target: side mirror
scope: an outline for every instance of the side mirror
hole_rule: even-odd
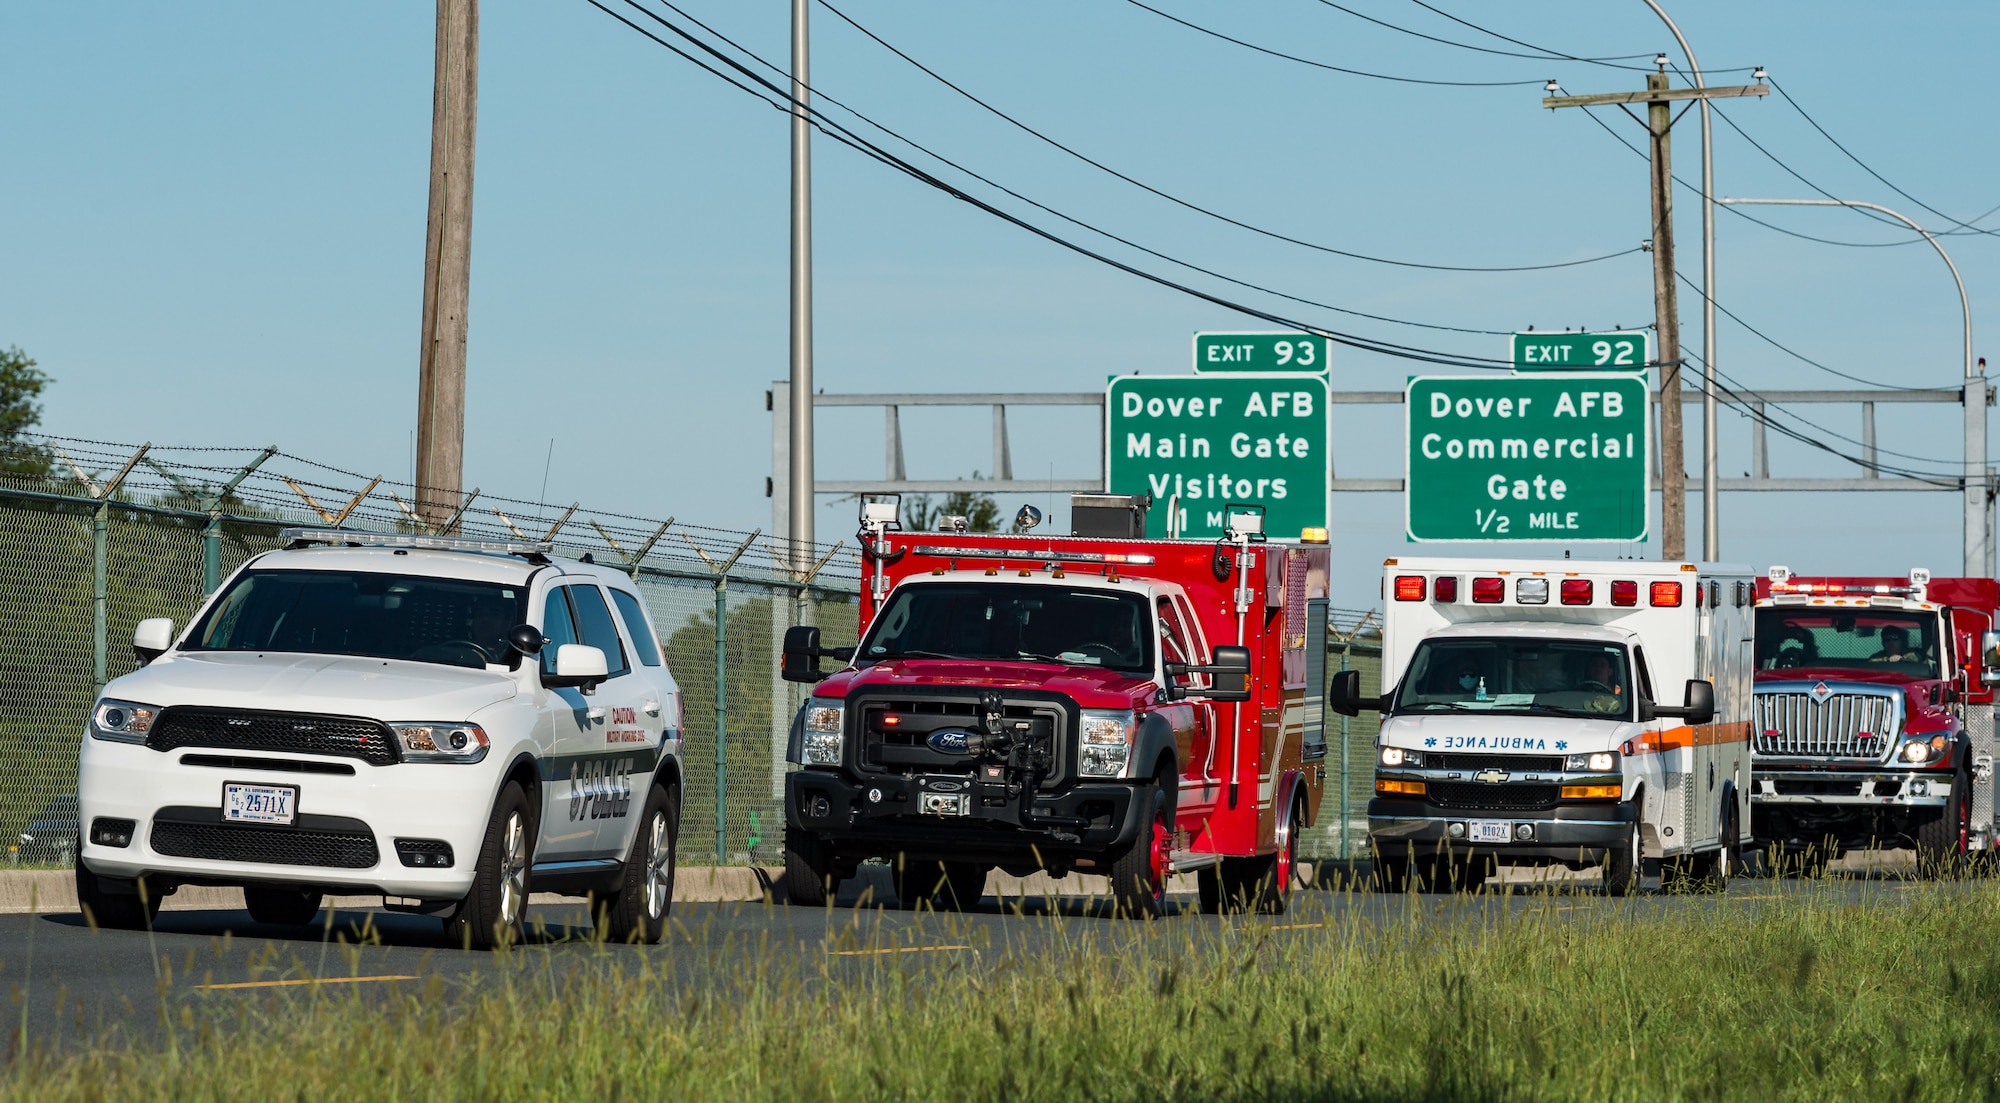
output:
[[[1360,692],[1360,670],[1346,670],[1334,673],[1330,684],[1327,706],[1337,714],[1351,717],[1356,716],[1364,709],[1380,709],[1378,699],[1364,698]]]
[[[136,625],[133,642],[134,655],[140,665],[147,665],[172,647],[175,627],[173,619],[161,617],[142,620]]]
[[[522,656],[537,657],[549,641],[533,625],[523,623],[510,630],[506,636],[506,641],[511,648]]]
[[[551,688],[576,688],[587,695],[608,678],[608,666],[605,654],[597,647],[581,644],[561,644],[557,650],[554,673],[544,672],[541,677],[542,685]]]
[[[1715,702],[1713,684],[1705,680],[1691,679],[1686,682],[1683,705],[1678,707],[1655,705],[1649,710],[1642,707],[1641,716],[1642,720],[1651,718],[1645,715],[1648,710],[1655,716],[1669,716],[1682,718],[1692,725],[1707,724],[1713,720],[1715,712]]]
[[[1206,695],[1214,701],[1233,702],[1248,701],[1251,696],[1248,683],[1251,666],[1250,654],[1247,648],[1235,645],[1218,645],[1214,650],[1213,659],[1206,671],[1212,675],[1211,687]]]
[[[786,681],[815,683],[826,677],[827,673],[819,669],[817,660],[821,657],[833,657],[844,661],[852,658],[855,649],[851,647],[824,648],[820,644],[820,630],[815,626],[801,625],[788,628],[784,637],[781,655],[781,678]]]

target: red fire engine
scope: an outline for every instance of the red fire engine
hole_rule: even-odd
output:
[[[1258,507],[1230,506],[1228,535],[1216,542],[1142,539],[1144,498],[1094,510],[1079,500],[1075,537],[900,531],[895,500],[863,502],[861,533],[865,562],[857,648],[822,649],[815,627],[793,628],[785,637],[783,677],[817,684],[792,729],[786,795],[786,882],[794,902],[817,904],[865,858],[891,859],[904,906],[968,907],[980,898],[989,871],[1108,874],[1117,908],[1130,915],[1159,915],[1172,873],[1197,870],[1202,907],[1282,910],[1293,879],[1299,834],[1318,814],[1324,777],[1323,672],[1327,548],[1265,542]],[[850,661],[830,676],[817,668],[825,654]]]
[[[1934,578],[1921,568],[1904,577],[1797,577],[1784,567],[1773,567],[1757,589],[1752,831],[1756,844],[1822,863],[1836,850],[1872,847],[1916,849],[1925,873],[1949,873],[1972,853],[1994,846],[1995,683],[2000,681],[2000,635],[1993,632],[2000,584],[1985,578]]]

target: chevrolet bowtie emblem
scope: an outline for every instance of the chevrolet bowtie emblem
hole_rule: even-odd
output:
[[[1499,783],[1507,781],[1511,775],[1506,771],[1492,768],[1488,768],[1473,775],[1476,780],[1486,783]]]

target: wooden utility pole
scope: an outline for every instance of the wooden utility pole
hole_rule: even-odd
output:
[[[1648,107],[1647,127],[1650,138],[1650,178],[1654,293],[1658,344],[1662,510],[1662,558],[1672,561],[1686,557],[1686,485],[1682,402],[1682,360],[1678,336],[1677,290],[1672,221],[1672,177],[1670,142],[1672,101],[1769,95],[1768,85],[1670,89],[1664,54],[1657,60],[1662,72],[1647,75],[1647,91],[1576,96],[1554,95],[1543,98],[1544,108],[1616,105],[1630,113],[1629,104],[1644,102]]]
[[[424,275],[417,428],[416,497],[418,515],[431,526],[447,526],[459,511],[463,473],[464,407],[477,86],[478,0],[437,0],[433,126]]]
[[[1662,512],[1662,556],[1669,561],[1685,557],[1686,486],[1680,356],[1674,240],[1672,223],[1671,108],[1666,100],[1649,100],[1648,112],[1654,289],[1659,366]],[[1647,76],[1648,91],[1657,93],[1667,91],[1668,77],[1664,72]]]

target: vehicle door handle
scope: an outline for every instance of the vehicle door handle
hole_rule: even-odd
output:
[[[641,707],[643,711],[652,716],[656,716],[660,715],[661,707],[658,701],[650,700],[643,703]]]
[[[592,721],[600,721],[606,716],[606,709],[602,706],[592,705],[587,710],[586,714],[588,719]]]

